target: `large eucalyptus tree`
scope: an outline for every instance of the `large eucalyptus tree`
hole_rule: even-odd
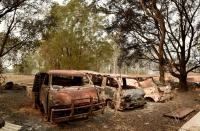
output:
[[[199,45],[199,20],[198,16],[200,15],[199,9],[200,1],[188,0],[169,0],[165,1],[151,0],[139,0],[135,1],[127,0],[121,0],[117,1],[109,0],[103,3],[98,0],[93,0],[95,1],[91,4],[96,11],[102,12],[108,15],[111,19],[108,23],[108,27],[107,30],[120,34],[118,38],[118,42],[121,48],[123,58],[119,60],[147,59],[153,62],[157,62],[159,66],[160,74],[160,80],[163,84],[164,80],[164,71],[169,71],[171,74],[179,79],[179,85],[182,89],[187,90],[187,74],[200,66],[197,46]]]

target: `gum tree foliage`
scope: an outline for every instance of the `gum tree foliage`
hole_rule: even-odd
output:
[[[117,32],[117,42],[121,50],[121,55],[118,60],[119,60],[119,67],[124,63],[130,65],[133,61],[137,62],[140,59],[148,59],[149,61],[153,61],[159,63],[160,79],[161,83],[164,83],[164,67],[163,48],[165,36],[166,32],[165,31],[164,20],[163,15],[155,2],[149,1],[139,1],[121,0],[117,1],[109,0],[105,4],[101,4],[98,0],[91,4],[96,10],[104,13],[113,18],[108,23],[107,31],[113,33]],[[159,4],[167,4],[160,0]]]
[[[40,54],[43,59],[40,64],[44,66],[47,69],[85,69],[100,70],[101,65],[108,62],[112,56],[112,48],[108,41],[107,36],[106,38],[103,29],[102,31],[103,26],[101,22],[103,16],[98,15],[93,13],[88,6],[87,3],[82,2],[79,0],[71,0],[67,5],[63,6],[55,4],[53,5],[49,14],[46,18],[46,22],[50,25],[48,29],[44,32],[42,44],[40,48]]]
[[[22,74],[27,74],[25,75],[33,73],[34,69],[36,69],[36,63],[34,57],[34,55],[30,55],[30,53],[28,54],[26,54],[21,57],[18,63],[14,64],[13,66],[13,70],[15,73]]]
[[[0,6],[1,4],[0,13],[0,19],[1,19],[10,12],[12,12],[16,10],[16,8],[20,8],[25,2],[27,0],[0,0]]]
[[[200,12],[200,1],[188,0],[176,0],[170,1],[170,8],[167,9],[165,20],[166,20],[167,33],[167,37],[165,49],[165,57],[168,69],[171,74],[179,79],[179,86],[183,88],[182,89],[186,90],[188,89],[187,84],[187,77],[188,73],[200,67],[200,61],[198,46],[199,46],[200,30],[200,22],[199,18]]]
[[[105,5],[96,1],[90,5],[95,6],[95,10],[100,11],[106,14],[113,16],[111,22],[109,22],[107,30],[114,32],[118,32],[119,36],[119,41],[118,42],[122,50],[122,56],[121,60],[125,60],[129,62],[135,59],[147,59],[151,61],[159,63],[163,70],[168,71],[174,76],[179,79],[179,85],[182,89],[187,90],[187,83],[186,79],[188,73],[197,68],[199,68],[199,50],[197,50],[197,46],[199,43],[199,7],[200,1],[186,0],[170,0],[166,1],[146,0],[130,1],[132,0],[121,0],[117,1],[109,0]]]
[[[40,37],[38,31],[39,33],[41,22],[40,24],[39,16],[42,10],[41,9],[43,4],[45,3],[47,4],[48,3],[44,0],[1,0],[0,3],[0,23],[2,27],[0,37],[0,58],[1,72],[3,68],[3,66],[2,68],[4,62],[7,61],[14,61],[18,59],[16,55],[19,51],[21,54],[24,53],[28,52],[34,49],[38,42],[37,41]]]

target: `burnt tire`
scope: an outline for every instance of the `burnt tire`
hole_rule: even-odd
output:
[[[4,127],[5,126],[5,122],[1,117],[0,119],[0,128]]]
[[[107,102],[107,107],[111,109],[115,109],[115,105],[114,105],[113,101],[109,100]]]

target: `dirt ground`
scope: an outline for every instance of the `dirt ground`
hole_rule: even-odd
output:
[[[65,130],[80,131],[101,131],[99,130],[109,131],[113,130],[124,131],[175,131],[180,128],[180,127],[200,110],[200,91],[191,90],[188,92],[176,92],[174,98],[168,102],[162,103],[147,102],[147,104],[142,108],[120,112],[115,116],[113,111],[106,109],[106,112],[102,115],[91,117],[87,119],[83,119],[70,122],[66,122],[58,124],[54,124],[50,123],[45,120],[43,115],[37,110],[33,108],[33,103],[30,97],[27,96],[26,90],[4,90],[0,95],[0,117],[3,117],[7,121],[11,123],[21,125],[22,127],[22,131],[60,131]],[[183,119],[181,120],[164,117],[163,114],[169,112],[178,108],[179,107],[191,107],[196,110]],[[25,82],[28,77],[24,76],[25,77],[21,77]],[[34,79],[28,79],[27,82],[30,82]],[[10,79],[10,77],[6,79]]]
[[[11,81],[17,84],[24,83],[29,83],[27,84],[32,83],[33,83],[34,77],[34,75],[23,75],[9,74],[3,74],[3,75],[5,78],[5,82],[7,82]]]

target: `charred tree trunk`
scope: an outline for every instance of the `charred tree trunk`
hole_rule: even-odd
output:
[[[180,69],[179,84],[179,88],[184,91],[187,91],[188,90],[187,81],[187,75],[186,66],[185,57],[185,53],[182,53],[182,59],[180,65]]]
[[[182,63],[183,64],[178,65],[180,67],[179,73],[174,72],[173,69],[173,67],[174,69],[176,65],[177,67],[177,65],[174,64],[168,65],[169,67],[170,74],[175,77],[179,79],[178,88],[183,91],[187,91],[188,89],[187,80],[187,76],[188,72],[186,70],[186,64]]]
[[[187,78],[187,74],[184,73],[180,75],[179,82],[179,88],[184,91],[188,91]]]
[[[160,75],[159,80],[163,85],[165,82],[165,75],[164,64],[164,60],[162,59],[160,60],[159,61],[159,73]]]

